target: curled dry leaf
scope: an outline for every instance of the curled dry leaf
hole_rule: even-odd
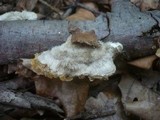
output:
[[[42,95],[40,96],[45,96],[57,101],[60,105],[61,103],[65,111],[66,115],[66,117],[72,117],[76,115],[84,109],[84,107],[86,100],[88,96],[89,85],[88,82],[90,81],[86,80],[81,80],[77,79],[70,82],[61,81],[58,79],[56,79],[52,80],[42,76],[38,76],[34,78],[37,94]]]
[[[110,76],[115,73],[116,69],[116,67],[113,61],[114,57],[117,53],[122,51],[123,47],[120,43],[116,43],[108,42],[104,43],[100,41],[99,40],[100,47],[96,48],[92,48],[87,46],[76,45],[71,42],[71,37],[73,36],[70,36],[65,43],[59,46],[53,47],[51,50],[45,51],[39,54],[37,54],[31,63],[32,65],[32,70],[38,74],[39,75],[43,75],[52,79],[52,78],[56,78],[58,77],[62,80],[66,81],[70,81],[75,77],[83,78],[84,76],[91,78],[90,80],[97,79],[106,79]]]
[[[152,66],[154,60],[158,58],[154,55],[153,55],[151,56],[150,56],[139,59],[129,62],[129,64],[133,65],[137,67],[139,67],[145,69],[150,69]]]
[[[159,5],[159,0],[132,0],[130,1],[136,5],[136,6],[141,7],[139,8],[143,11],[151,9],[157,9]]]
[[[159,120],[160,116],[159,112],[160,110],[160,100],[159,98],[160,96],[156,93],[145,87],[141,85],[141,83],[137,81],[137,80],[132,77],[128,75],[123,75],[121,82],[119,83],[119,87],[121,91],[122,95],[122,101],[126,111],[136,115],[144,119],[149,120]]]
[[[95,20],[96,17],[95,17],[93,13],[83,8],[78,8],[76,11],[76,13],[66,18],[68,20]],[[89,3],[85,3],[83,4],[90,8],[94,10],[97,10],[98,9],[96,5],[94,3],[88,2]]]
[[[97,37],[94,31],[94,30],[87,32],[82,32],[78,29],[79,30],[74,31],[72,34],[71,42],[77,44],[87,45],[93,47],[99,47],[100,45],[98,41]]]

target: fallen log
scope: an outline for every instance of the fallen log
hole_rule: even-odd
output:
[[[158,47],[159,49],[159,38],[157,37],[148,37],[144,36],[140,37],[136,36],[128,36],[124,37],[119,37],[119,39],[114,39],[111,41],[116,42],[120,42],[123,46],[124,49],[122,54],[123,54],[124,59],[129,60],[127,61],[135,60],[135,59],[144,57],[155,54],[155,53],[157,49]]]
[[[1,54],[0,60],[0,64],[6,64],[4,63],[12,62],[20,58],[24,58],[33,57],[34,54],[37,53],[41,52],[45,50],[49,49],[54,46],[59,45],[65,42],[66,39],[69,35],[69,33],[61,32],[61,35],[57,34],[56,30],[51,28],[47,30],[52,23],[51,21],[46,22],[47,27],[43,26],[43,21],[31,22],[25,22],[23,23],[19,21],[15,23],[20,26],[26,26],[23,28],[19,28],[19,30],[15,30],[18,28],[14,25],[14,23],[15,22],[5,22],[3,23],[7,24],[2,27],[0,27],[0,56]],[[128,37],[121,37],[118,39],[114,39],[113,37],[112,41],[116,42],[120,42],[124,46],[124,50],[123,54],[124,54],[126,59],[128,60],[132,60],[138,58],[154,54],[156,50],[159,46],[158,42],[158,38],[148,37],[126,36]],[[35,29],[33,24],[40,27],[35,27]],[[13,30],[12,32],[9,28],[10,28],[14,29]],[[33,32],[30,31],[33,30]],[[53,33],[56,32],[55,34]]]
[[[94,30],[98,38],[101,39],[105,37],[109,34],[107,24],[107,20],[100,16],[95,21],[71,22],[65,20],[59,21],[58,20],[52,21],[19,21],[5,22],[7,21],[0,22],[0,64],[3,64],[14,61],[20,58],[24,58],[33,57],[34,54],[49,49],[54,46],[64,43],[69,35],[69,31],[74,29],[79,28],[84,31],[89,31]]]
[[[0,56],[1,54],[0,60],[0,64],[5,64],[9,62],[13,62],[18,59],[21,58],[28,58],[33,57],[34,54],[37,53],[41,52],[45,50],[49,49],[54,46],[59,45],[65,42],[66,39],[69,35],[67,24],[67,22],[61,21],[16,21],[12,22],[0,22]],[[114,39],[115,38],[114,36],[110,38],[110,41],[119,42],[124,45],[124,53],[126,57],[124,57],[128,60],[132,60],[136,58],[143,57],[145,56],[154,54],[159,45],[158,44],[158,38],[151,37],[125,36],[120,36],[118,40],[118,38]],[[99,35],[99,39],[107,36],[108,34],[106,29],[106,31],[101,28],[97,28],[94,29],[98,29],[100,32],[104,32],[103,35]]]
[[[141,12],[136,6],[132,4],[128,1],[119,0],[112,0],[112,9],[111,13],[107,13],[108,20],[104,17],[99,17],[94,21],[75,21],[70,22],[65,20],[57,21],[56,20],[50,21],[19,21],[5,22],[7,21],[0,22],[0,64],[7,64],[8,62],[12,62],[20,58],[28,58],[33,57],[34,54],[49,49],[54,46],[59,45],[65,42],[71,31],[76,28],[80,28],[81,30],[86,31],[94,30],[98,38],[98,39],[102,39],[105,41],[109,41],[120,42],[124,47],[124,55],[127,60],[132,60],[141,57],[143,57],[154,54],[156,50],[159,46],[158,42],[159,36],[155,36],[149,35],[143,35],[151,30],[154,26],[158,26],[159,24],[153,14],[151,15],[147,13]]]

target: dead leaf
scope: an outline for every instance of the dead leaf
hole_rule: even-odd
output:
[[[40,76],[34,78],[35,82],[35,83],[37,94],[47,97],[48,97],[54,100],[58,101],[58,104],[61,104],[63,107],[65,111],[66,115],[66,117],[72,117],[76,115],[81,112],[84,108],[84,106],[88,96],[89,85],[88,82],[90,80],[81,80],[77,79],[70,82],[65,82],[58,79],[55,79],[53,80]]]
[[[81,115],[85,117],[85,119],[90,119],[102,117],[109,116],[115,114],[116,110],[115,111],[115,106],[112,100],[109,100],[105,94],[103,93],[98,93],[100,94],[96,97],[98,98],[90,97],[86,102],[85,107],[85,111],[84,115]]]
[[[117,85],[118,84],[113,83],[109,86],[105,88],[107,89],[103,90],[103,92],[107,97],[109,100],[113,101],[116,111],[116,113],[114,115],[106,117],[107,118],[103,120],[115,120],[113,119],[122,120],[128,120],[128,119],[124,111],[124,107],[122,105],[121,98],[121,94],[119,89]]]
[[[111,0],[80,0],[80,2],[93,2],[99,4],[110,4]]]
[[[4,4],[6,5],[0,5],[0,14],[2,14],[6,12],[11,11],[13,8],[13,6],[9,4]]]
[[[160,97],[158,94],[143,86],[137,80],[132,77],[128,75],[123,75],[120,84],[119,82],[119,87],[121,91],[122,95],[122,101],[126,111],[136,115],[144,119],[149,120],[159,120],[160,116],[159,112],[160,110],[160,101],[159,97]]]
[[[81,32],[81,30],[77,29],[79,30],[74,31],[72,34],[71,42],[77,44],[87,45],[93,47],[100,47],[100,44],[94,31],[94,30],[87,32]]]
[[[156,55],[156,56],[160,58],[160,47],[158,50],[157,48]]]
[[[152,88],[158,83],[160,79],[159,80],[160,76],[159,72],[151,70],[152,69],[148,70],[147,70],[140,68],[130,65],[126,66],[129,67],[127,69],[128,73],[129,73],[135,77],[140,81],[141,81],[141,84],[148,88]]]
[[[157,9],[159,4],[159,0],[132,0],[130,1],[136,5],[136,6],[140,7],[141,10],[144,11],[151,9]]]
[[[95,20],[96,18],[93,13],[83,8],[78,8],[76,11],[76,13],[66,18],[66,19],[71,21],[72,20]],[[86,3],[84,3],[85,6],[86,4],[86,6],[91,8],[92,9],[97,10],[98,9],[96,5],[94,3],[90,2]]]
[[[92,97],[90,97],[87,101],[85,105],[85,113],[84,111],[81,115],[81,117],[85,119],[100,120],[127,120],[127,118],[124,113],[123,108],[120,101],[120,96],[119,92],[116,85],[116,88],[114,85],[114,88],[110,87],[106,87],[107,89],[102,92],[100,92],[96,98]],[[118,95],[117,93],[118,91]]]
[[[18,0],[18,2],[16,8],[19,10],[25,10],[32,11],[35,7],[38,1],[39,0]]]
[[[81,0],[79,1],[83,3],[87,2],[91,2],[97,4],[97,5],[101,11],[105,12],[104,13],[112,11],[111,10],[111,5],[110,7],[111,3],[112,0]],[[98,9],[97,10],[98,12]]]
[[[14,73],[19,74],[17,75],[23,77],[27,78],[31,78],[35,76],[36,74],[31,70],[24,66],[20,63],[17,65],[16,72]]]
[[[134,66],[139,67],[145,69],[150,69],[152,66],[154,60],[158,58],[154,55],[153,55],[151,56],[150,56],[142,58],[129,62],[129,64],[134,65]]]

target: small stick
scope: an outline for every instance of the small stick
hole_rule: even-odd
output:
[[[68,9],[67,10],[63,15],[62,18],[64,19],[70,15],[72,13],[73,9],[72,7]]]
[[[39,2],[40,2],[48,7],[59,15],[61,19],[60,10],[50,5],[45,1],[43,0],[39,0]]]

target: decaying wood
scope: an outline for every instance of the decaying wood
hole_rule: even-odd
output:
[[[111,12],[112,13],[107,13],[109,24],[110,33],[106,40],[113,41],[117,41],[123,44],[124,48],[124,53],[125,57],[127,60],[131,60],[142,57],[154,54],[156,49],[158,48],[158,42],[157,44],[158,38],[154,38],[153,36],[149,35],[148,36],[144,34],[153,29],[151,28],[157,25],[158,27],[158,23],[156,19],[149,14],[144,12],[140,12],[139,8],[138,8],[129,1],[131,0],[112,0],[111,7],[112,7]]]
[[[33,87],[34,86],[34,82],[33,81],[22,78],[16,78],[14,79],[2,82],[0,82],[0,90],[2,88],[15,90],[18,89],[22,88]]]
[[[6,76],[7,78],[8,73],[7,72],[7,66],[5,65],[1,65],[0,68],[0,81],[4,79]]]
[[[158,41],[157,43],[158,38],[150,37],[142,35],[152,29],[155,25],[159,25],[159,16],[157,16],[157,12],[152,12],[151,14],[142,12],[135,6],[128,1],[122,1],[112,0],[112,9],[111,13],[107,13],[108,23],[106,18],[102,17],[98,17],[96,21],[73,22],[69,22],[64,20],[58,21],[28,21],[0,22],[0,52],[1,56],[0,60],[0,64],[8,63],[8,62],[16,60],[23,57],[32,57],[35,53],[43,51],[52,47],[63,43],[69,35],[70,30],[72,31],[73,29],[78,28],[82,29],[83,31],[87,31],[94,30],[98,38],[101,39],[106,37],[105,41],[114,41],[122,43],[124,47],[124,52],[126,60],[130,60],[154,54],[158,45]]]
[[[50,48],[57,45],[64,43],[69,34],[67,27],[64,25],[67,25],[67,22],[53,21],[27,21],[25,22],[19,21],[15,22],[1,22],[0,25],[0,53],[1,55],[0,60],[0,64],[2,64],[17,60],[19,58],[24,58],[33,57],[34,54],[37,53],[41,52]],[[124,36],[119,39],[112,37],[111,36],[113,42],[114,41],[122,43],[124,47],[124,56],[125,54],[127,60],[132,60],[137,58],[146,56],[154,54],[156,50],[158,47],[158,38],[148,37],[128,36]],[[107,37],[106,31],[102,31],[104,30],[100,28],[94,28],[100,31],[104,35],[99,35],[99,38],[105,37],[105,34]],[[58,24],[61,23],[63,24]]]
[[[50,110],[50,111],[63,113],[63,110],[62,110],[51,100],[35,95],[32,94],[27,92],[26,93],[16,92],[5,89],[0,89],[0,103],[3,104],[9,105],[22,108],[33,109]]]
[[[159,47],[158,38],[150,37],[145,37],[131,36],[127,36],[129,37],[125,37],[113,40],[114,41],[118,41],[123,44],[124,50],[122,54],[123,54],[125,59],[128,60],[132,60],[143,57],[155,54],[156,51]]]
[[[112,0],[111,6],[112,5],[111,13],[107,13],[108,16],[110,21],[109,25],[110,27],[110,36],[112,40],[112,36],[113,36],[118,39],[121,37],[121,38],[125,36],[134,36],[134,37],[138,36],[142,36],[143,34],[144,33],[150,30],[153,26],[157,24],[157,22],[148,14],[144,12],[140,12],[139,8],[134,5],[129,1],[131,0]],[[128,40],[129,42],[129,39]]]
[[[106,38],[105,41],[114,41],[122,43],[124,46],[124,52],[126,60],[132,60],[137,58],[146,56],[154,54],[157,48],[159,47],[157,42],[158,38],[154,38],[154,36],[149,36],[144,34],[151,30],[154,26],[158,27],[159,23],[158,24],[159,17],[152,12],[151,14],[142,12],[135,6],[128,1],[122,1],[112,0],[112,9],[111,13],[107,13],[108,20],[104,17],[98,17],[96,21],[84,21],[78,22],[74,21],[71,22],[63,20],[57,21],[56,20],[50,21],[28,21],[0,22],[0,52],[1,56],[0,60],[0,64],[4,64],[18,59],[23,57],[24,58],[32,57],[36,53],[41,52],[54,46],[59,45],[65,42],[71,31],[76,28],[79,28],[84,31],[89,31],[94,30],[98,38],[99,39]]]
[[[59,21],[27,21],[23,22],[25,21],[4,22],[6,21],[0,22],[0,56],[1,54],[0,60],[0,64],[8,63],[8,62],[16,60],[19,58],[32,57],[36,53],[41,52],[50,48],[57,45],[64,43],[69,35],[69,31],[78,27],[79,28],[84,31],[89,31],[94,30],[96,34],[98,39],[101,39],[105,37],[109,34],[107,26],[107,20],[102,17],[98,17],[95,21],[74,22],[70,22],[65,20]]]

